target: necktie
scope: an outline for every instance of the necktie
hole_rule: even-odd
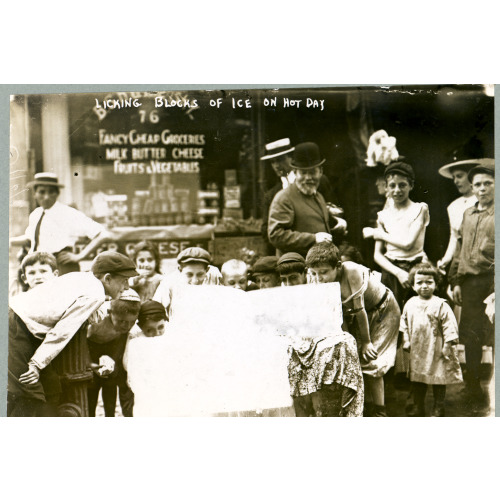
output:
[[[39,243],[40,228],[41,226],[42,220],[45,214],[45,211],[43,211],[41,216],[35,228],[34,239],[34,244],[33,251],[36,251],[38,247]]]

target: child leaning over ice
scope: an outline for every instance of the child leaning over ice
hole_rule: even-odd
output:
[[[444,404],[446,385],[462,382],[462,374],[455,346],[458,342],[458,328],[456,320],[451,308],[444,299],[434,296],[439,276],[438,270],[426,262],[413,267],[409,274],[409,281],[418,296],[409,299],[404,307],[401,319],[400,329],[403,334],[403,349],[410,352],[410,376],[415,404],[414,410],[408,413],[409,416],[425,416],[425,398],[428,385],[432,385],[434,397],[433,417],[441,417],[445,415]]]
[[[99,391],[101,390],[105,416],[114,418],[115,414],[117,392],[120,388],[120,401],[123,416],[132,416],[129,410],[133,405],[133,397],[125,385],[126,379],[122,364],[122,360],[129,332],[136,322],[140,307],[140,299],[138,293],[130,289],[122,292],[119,297],[102,305],[101,310],[106,306],[106,316],[100,321],[90,326],[87,335],[87,342],[92,363],[97,366],[103,365],[103,361],[107,361],[109,369],[104,372],[94,368],[93,379],[88,388],[89,417],[95,417]]]
[[[150,405],[154,403],[153,399],[157,397],[158,391],[164,390],[164,381],[153,376],[159,365],[164,365],[164,360],[161,356],[161,350],[156,343],[164,333],[167,318],[164,305],[151,299],[141,305],[137,322],[138,331],[130,334],[123,357],[123,365],[128,375],[127,383],[134,395],[134,404],[131,416],[146,416],[150,414]]]
[[[249,281],[248,274],[249,266],[242,260],[232,259],[225,262],[221,267],[222,281],[222,285],[231,287],[245,291],[248,291],[258,289],[257,286]]]
[[[212,258],[209,252],[202,248],[196,247],[189,247],[180,252],[177,257],[178,271],[164,278],[159,285],[152,299],[161,303],[165,309],[169,321],[172,313],[172,300],[176,290],[178,290],[185,285],[195,285],[220,284],[220,271],[211,265]]]
[[[317,283],[339,282],[344,316],[344,326],[357,340],[361,366],[365,381],[365,395],[368,409],[371,402],[374,406],[373,416],[386,417],[383,376],[394,365],[400,317],[400,310],[392,292],[367,268],[353,262],[342,262],[338,248],[331,242],[322,242],[312,246],[306,257],[306,263],[313,281]]]

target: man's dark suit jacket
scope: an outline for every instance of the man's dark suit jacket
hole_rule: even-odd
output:
[[[268,234],[268,221],[270,206],[276,194],[284,188],[280,179],[274,186],[264,193],[262,201],[262,221],[263,219],[261,230],[263,239],[269,244]],[[330,202],[339,205],[334,194],[333,189],[328,179],[325,175],[322,175],[318,189],[318,192],[322,194],[326,202]],[[271,245],[270,246],[270,250],[272,249]]]
[[[315,234],[319,232],[330,233],[329,214],[324,197],[319,193],[312,196],[307,196],[300,192],[295,183],[278,192],[271,203],[268,222],[268,234],[270,242],[277,250],[279,255],[293,251],[305,256],[308,250],[316,241]]]

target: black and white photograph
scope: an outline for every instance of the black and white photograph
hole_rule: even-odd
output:
[[[495,189],[494,85],[486,84],[407,85],[238,88],[111,90],[101,92],[21,93],[10,95],[10,181],[9,196],[7,417],[495,417],[495,366],[494,213]]]

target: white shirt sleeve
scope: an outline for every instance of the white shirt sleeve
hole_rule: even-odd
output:
[[[39,369],[43,369],[61,352],[78,330],[94,311],[96,311],[103,302],[95,297],[82,296],[77,298],[73,304],[68,308],[60,319],[46,335],[42,343],[35,352],[31,360]]]

